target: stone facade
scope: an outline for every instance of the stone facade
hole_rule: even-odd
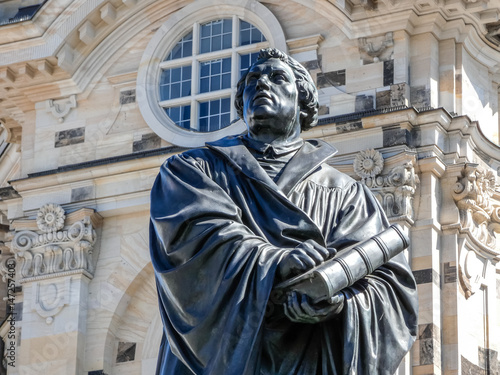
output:
[[[255,43],[257,47],[275,46],[288,52],[308,69],[319,88],[320,124],[302,135],[306,138],[321,138],[340,150],[329,163],[371,188],[392,222],[400,223],[413,240],[407,254],[419,287],[419,337],[397,374],[495,374],[499,372],[500,328],[500,196],[499,184],[500,162],[499,132],[500,38],[498,33],[500,1],[440,0],[323,1],[275,0],[202,0],[198,1],[144,0],[47,0],[30,20],[0,25],[0,271],[3,282],[0,295],[6,302],[0,306],[4,359],[0,374],[110,375],[154,374],[162,324],[158,312],[154,276],[148,250],[149,192],[160,165],[169,156],[218,137],[243,131],[245,127],[240,120],[217,132],[194,132],[178,127],[159,105],[159,73],[176,41],[210,21],[226,18],[254,25],[266,38]],[[0,16],[10,18],[22,7],[43,4],[39,1],[10,0]],[[236,46],[232,56],[252,51],[247,46]],[[224,94],[234,98],[234,84]],[[214,100],[210,92],[199,100]],[[216,50],[210,58],[222,58]]]

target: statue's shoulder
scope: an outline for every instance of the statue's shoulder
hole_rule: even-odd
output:
[[[310,180],[314,182],[329,188],[343,189],[347,189],[357,182],[355,180],[346,174],[327,164],[328,163],[323,163],[317,171],[311,175]]]
[[[239,136],[229,136],[213,142],[206,143],[206,146],[187,150],[172,156],[165,161],[167,168],[169,164],[180,162],[180,163],[211,164],[215,161],[220,161],[220,150],[229,149],[236,147],[243,147]]]

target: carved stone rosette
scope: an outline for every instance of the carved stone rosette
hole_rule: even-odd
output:
[[[491,170],[486,171],[477,164],[470,164],[465,165],[457,182],[454,187],[452,194],[459,210],[461,227],[468,230],[473,237],[482,244],[491,249],[496,249],[496,232],[500,232],[500,202],[493,198],[496,186],[496,179],[494,174]]]
[[[384,163],[382,155],[377,150],[366,150],[359,153],[356,157],[354,163],[354,171],[361,178],[361,182],[367,186],[374,194],[381,204],[389,218],[406,217],[404,218],[413,219],[413,199],[417,185],[420,182],[414,168],[414,157],[410,160],[391,168],[387,174],[380,174],[383,169]]]
[[[23,230],[16,232],[12,241],[11,248],[19,265],[20,283],[65,275],[84,273],[91,278],[94,270],[93,252],[96,239],[96,232],[93,227],[90,216],[86,216],[68,226],[64,230],[65,218],[65,212],[61,206],[54,204],[47,204],[40,208],[36,221],[39,231]]]

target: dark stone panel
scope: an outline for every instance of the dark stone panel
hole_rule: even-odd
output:
[[[486,375],[486,372],[484,368],[479,367],[479,366],[474,364],[465,358],[465,357],[461,356],[461,360],[462,374],[473,375]]]
[[[108,374],[104,373],[104,370],[96,370],[92,371],[90,371],[89,370],[88,375],[106,375]]]
[[[20,303],[15,303],[14,308],[13,314],[16,321],[22,321],[23,302],[18,302]]]
[[[363,95],[357,95],[355,101],[355,112],[360,112],[374,109],[374,98],[373,96]]]
[[[394,60],[388,60],[383,62],[384,63],[383,78],[383,85],[385,86],[389,86],[393,84],[394,82]]]
[[[431,103],[430,100],[430,89],[425,88],[425,86],[419,86],[417,87],[411,87],[410,92],[410,100],[412,105],[417,108],[428,107],[429,107]]]
[[[439,285],[439,277],[438,273],[434,270],[430,269],[422,269],[424,270],[419,270],[413,271],[413,274],[415,278],[417,284],[421,284],[433,282],[437,285]]]
[[[383,129],[383,147],[387,147],[399,145],[411,145],[411,134],[408,130],[404,129],[396,128],[389,129]]]
[[[11,186],[7,186],[7,187],[0,188],[0,199],[3,200],[7,200],[21,197],[19,193],[12,187]]]
[[[340,86],[344,86],[346,83],[346,78],[345,69],[341,70],[322,73],[318,73],[317,78],[317,87],[320,89],[325,87]]]
[[[419,270],[413,271],[413,274],[415,278],[417,284],[421,284],[428,283],[432,282],[432,269],[422,269],[424,270]]]
[[[319,106],[318,114],[319,116],[324,115],[326,115],[330,113],[329,111],[329,107],[328,106],[322,105],[323,106]]]
[[[126,104],[133,103],[136,101],[136,91],[135,89],[133,90],[125,90],[120,92],[120,104],[122,105]]]
[[[79,128],[69,129],[64,131],[56,132],[55,137],[55,147],[61,147],[76,144],[83,143],[85,140],[85,130],[84,126]]]
[[[354,122],[350,122],[336,125],[336,129],[338,133],[344,133],[358,130],[362,129],[362,122],[360,121],[356,121]]]
[[[450,262],[446,262],[445,264],[444,262],[444,283],[452,283],[457,281],[457,267],[454,265],[450,265]]]
[[[376,93],[376,109],[390,107],[391,103],[391,91],[389,90],[383,90],[385,91],[380,91]]]
[[[420,365],[429,365],[434,363],[434,341],[431,337],[430,339],[423,339],[419,340],[419,345],[420,345],[419,349],[420,353]]]
[[[478,361],[479,367],[483,368],[488,370],[488,374],[496,375],[500,374],[500,363],[498,359],[498,352],[494,350],[478,347]]]
[[[321,69],[320,66],[319,61],[317,60],[309,60],[311,61],[302,62],[301,64],[309,71],[317,70]]]
[[[135,359],[136,343],[123,342],[119,342],[118,347],[116,362],[119,363],[132,361]]]
[[[161,138],[157,135],[153,133],[148,133],[150,134],[143,134],[141,140],[139,141],[135,141],[133,144],[133,152],[137,152],[142,151],[159,148],[161,145]]]
[[[71,202],[74,202],[81,201],[94,198],[94,187],[92,186],[85,186],[87,187],[83,187],[72,189],[71,194]]]
[[[15,295],[16,294],[21,293],[23,289],[22,290],[22,285],[18,286],[16,286],[14,290]]]
[[[428,324],[422,324],[418,326],[418,330],[419,334],[418,335],[418,339],[433,339],[438,340],[437,333],[438,335],[438,329],[434,324],[430,323]]]

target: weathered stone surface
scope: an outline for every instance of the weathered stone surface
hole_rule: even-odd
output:
[[[82,143],[85,141],[85,127],[76,128],[57,132],[56,131],[55,138],[55,148],[62,147]]]
[[[431,94],[431,90],[426,88],[425,86],[420,86],[416,87],[411,87],[411,91],[410,98],[411,104],[417,108],[428,107],[431,105],[431,100],[430,96]]]
[[[135,359],[136,349],[136,343],[124,342],[119,342],[118,347],[116,362],[119,363],[127,362],[132,361]]]
[[[161,139],[156,134],[152,133],[147,133],[149,134],[143,134],[141,140],[139,141],[135,141],[133,144],[133,152],[135,152],[153,149],[159,148],[161,145]]]
[[[120,104],[122,105],[126,104],[133,103],[136,101],[136,91],[134,90],[125,90],[120,92]]]
[[[384,87],[385,86],[389,86],[393,84],[394,82],[394,60],[387,60],[389,61],[384,61],[383,82]]]
[[[378,91],[376,94],[376,109],[386,108],[391,106],[391,91],[389,90],[386,90],[382,91]]]
[[[344,86],[346,83],[346,73],[345,69],[341,70],[322,73],[318,73],[317,78],[317,86],[319,89],[327,87],[338,86]]]
[[[374,109],[374,100],[373,96],[365,95],[357,95],[356,97],[355,106],[355,110],[356,112],[360,112]]]
[[[451,263],[450,262],[446,262],[445,264],[444,262],[444,283],[453,283],[457,281],[457,269],[456,265],[451,265]]]

